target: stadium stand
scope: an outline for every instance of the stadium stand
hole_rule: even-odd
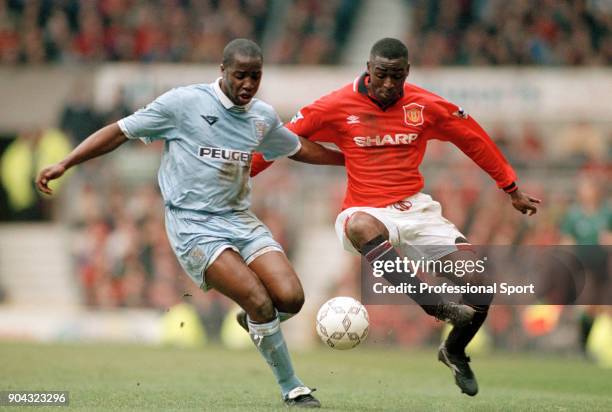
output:
[[[413,53],[415,64],[434,66],[446,65],[612,65],[612,6],[606,1],[567,0],[538,2],[537,7],[528,1],[510,2],[493,0],[489,1],[418,0],[409,2],[413,14],[412,29],[405,38]]]
[[[220,50],[230,39],[238,37],[251,38],[261,43],[270,26],[280,25],[280,36],[271,42],[271,61],[279,63],[337,63],[337,50],[343,46],[350,31],[350,24],[359,2],[343,0],[322,1],[305,0],[282,3],[268,0],[153,1],[143,2],[125,0],[67,1],[62,2],[37,0],[26,1],[2,0],[0,4],[0,60],[2,64],[89,63],[108,61],[170,62],[217,62]],[[280,7],[283,11],[276,22],[269,22],[269,13]]]

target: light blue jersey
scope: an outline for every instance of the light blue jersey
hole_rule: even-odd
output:
[[[165,145],[158,176],[159,186],[167,207],[198,212],[218,213],[249,209],[251,185],[249,177],[252,152],[259,150],[267,161],[295,154],[301,147],[297,136],[284,127],[274,109],[269,105],[255,98],[248,106],[235,106],[221,90],[218,80],[211,84],[198,84],[174,89],[162,95],[146,107],[119,121],[119,127],[129,139],[139,138],[148,143],[155,140],[164,139]]]
[[[261,152],[267,161],[297,153],[301,147],[298,137],[284,127],[273,108],[260,100],[254,98],[248,106],[235,106],[220,88],[219,79],[211,84],[200,84],[177,88],[166,93],[144,108],[118,122],[123,133],[130,139],[140,138],[146,143],[156,140],[164,140],[164,150],[158,175],[158,181],[166,207],[166,229],[170,243],[181,265],[195,283],[204,289],[208,288],[204,279],[205,271],[225,249],[236,250],[248,265],[261,254],[276,250],[282,251],[281,247],[272,237],[267,227],[249,210],[251,185],[249,177],[252,153],[256,151]]]

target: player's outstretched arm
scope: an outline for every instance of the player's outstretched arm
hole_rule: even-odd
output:
[[[542,202],[541,200],[524,193],[517,189],[510,193],[512,204],[514,208],[524,214],[528,214],[530,216],[536,213],[537,209],[536,205]]]
[[[49,182],[60,177],[70,168],[85,161],[99,156],[109,152],[115,149],[128,140],[117,123],[113,123],[97,131],[91,135],[80,144],[61,161],[55,164],[48,166],[41,170],[36,180],[36,186],[42,192],[48,194],[52,194],[52,190],[48,187]]]
[[[329,149],[320,144],[312,142],[310,140],[300,137],[300,141],[302,145],[301,149],[294,155],[289,157],[291,159],[309,164],[328,165],[335,165],[342,166],[345,162],[344,155],[340,151]]]

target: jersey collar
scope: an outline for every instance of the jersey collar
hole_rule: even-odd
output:
[[[403,89],[399,100],[389,105],[385,105],[381,104],[378,100],[369,95],[369,91],[366,85],[370,82],[370,77],[366,71],[361,76],[357,77],[353,83],[353,90],[356,92],[365,96],[379,107],[383,111],[396,104],[403,96]]]
[[[212,87],[217,97],[225,109],[234,111],[245,112],[249,110],[252,104],[253,100],[247,104],[242,106],[236,105],[232,102],[226,94],[221,90],[220,84],[222,77],[218,77],[212,84]]]

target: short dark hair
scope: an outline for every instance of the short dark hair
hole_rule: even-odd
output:
[[[222,62],[225,67],[232,64],[234,60],[234,56],[238,54],[245,57],[256,58],[260,58],[263,62],[263,55],[260,47],[253,41],[248,39],[243,38],[239,38],[229,42],[225,47],[223,51],[223,60]]]
[[[370,58],[377,56],[389,59],[395,59],[406,58],[408,61],[408,50],[404,43],[397,39],[393,38],[383,38],[375,43],[372,47],[370,53]]]

